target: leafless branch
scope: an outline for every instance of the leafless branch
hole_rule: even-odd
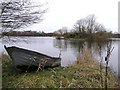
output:
[[[47,9],[45,8],[46,9],[42,9],[43,5],[39,4],[41,5],[32,5],[32,3],[28,0],[12,0],[5,2],[6,1],[0,2],[1,10],[0,18],[2,26],[2,32],[6,32],[13,31],[13,30],[21,28],[25,26],[32,25],[30,24],[41,22],[43,20],[42,17],[45,12],[46,14]]]
[[[105,72],[105,90],[107,90],[108,86],[107,85],[107,81],[108,69],[108,65],[110,56],[114,48],[113,46],[112,48],[112,43],[110,41],[107,45],[107,54],[105,58],[106,65]]]

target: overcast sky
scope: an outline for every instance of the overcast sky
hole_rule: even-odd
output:
[[[43,0],[48,2],[48,5],[47,5],[49,9],[47,13],[44,16],[44,20],[40,23],[33,25],[28,28],[25,29],[28,30],[33,30],[48,32],[52,32],[57,30],[63,27],[67,27],[68,29],[72,29],[76,21],[89,15],[94,14],[96,17],[98,22],[102,24],[108,29],[109,29],[114,32],[118,32],[118,1],[120,0]],[[35,0],[37,2],[41,0]]]

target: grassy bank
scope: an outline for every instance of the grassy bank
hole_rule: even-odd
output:
[[[104,88],[104,82],[105,79],[104,75],[105,75],[104,71],[101,72],[99,67],[99,63],[90,56],[89,53],[86,53],[86,50],[85,50],[82,56],[78,58],[78,59],[75,64],[72,65],[68,67],[59,67],[52,69],[43,70],[38,72],[32,72],[22,73],[14,71],[11,65],[11,61],[9,57],[4,55],[3,56],[3,75],[2,73],[3,81],[3,87],[10,88],[74,88],[72,87],[81,88]],[[107,76],[108,82],[108,87],[110,88],[114,88],[118,87],[117,79],[111,74],[108,74],[108,78]],[[103,82],[101,84],[101,80],[102,80]],[[102,79],[101,78],[101,74],[102,75]]]

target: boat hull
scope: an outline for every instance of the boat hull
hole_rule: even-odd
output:
[[[13,61],[13,65],[17,68],[16,69],[24,70],[40,68],[39,69],[50,67],[52,68],[54,67],[61,66],[61,58],[57,57],[51,57],[37,52],[33,51],[20,48],[14,46],[10,47],[8,47],[4,46],[9,55]]]

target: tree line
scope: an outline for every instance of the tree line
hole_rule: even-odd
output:
[[[16,31],[4,32],[2,33],[4,37],[5,36],[54,36],[56,34],[50,33],[46,33],[43,31],[40,32],[39,30],[39,32],[35,31],[30,31],[32,30],[28,31]]]
[[[96,19],[95,15],[90,15],[86,17],[78,20],[74,25],[73,29],[70,33],[66,33],[65,32],[64,37],[69,38],[77,38],[81,39],[94,40],[104,40],[108,38],[112,37],[112,32],[108,31],[104,26],[96,21]]]

